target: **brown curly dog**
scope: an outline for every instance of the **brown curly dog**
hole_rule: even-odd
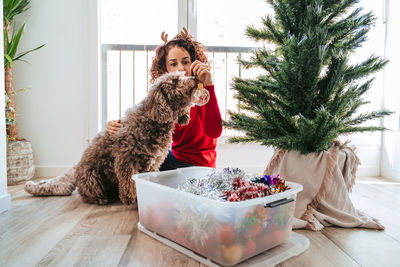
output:
[[[130,176],[136,173],[157,171],[167,155],[175,124],[188,124],[190,117],[190,109],[192,102],[192,97],[196,84],[194,77],[186,77],[183,73],[173,72],[164,75],[157,79],[147,97],[137,106],[127,111],[122,121],[124,126],[115,135],[110,135],[105,132],[99,133],[84,152],[82,157],[75,169],[75,178],[79,193],[85,202],[102,205],[107,204],[110,200],[119,198],[125,206],[136,202],[136,192],[135,183]]]

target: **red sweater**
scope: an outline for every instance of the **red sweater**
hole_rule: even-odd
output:
[[[181,126],[176,123],[173,135],[172,150],[173,154],[178,161],[184,162],[198,166],[216,167],[216,148],[217,138],[221,135],[222,131],[221,116],[214,88],[214,85],[204,87],[210,92],[210,100],[205,106],[195,106],[191,108],[189,125]]]

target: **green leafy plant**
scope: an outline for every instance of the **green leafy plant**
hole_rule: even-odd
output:
[[[25,55],[41,48],[46,45],[44,44],[39,46],[33,49],[17,54],[17,50],[20,40],[21,37],[24,30],[25,24],[23,24],[16,34],[13,32],[10,40],[9,40],[7,32],[4,32],[4,39],[6,50],[5,48],[4,55],[4,67],[6,68],[14,64],[15,61],[20,60],[25,62],[27,62],[21,58],[25,56]]]
[[[230,137],[229,142],[259,142],[263,145],[289,150],[299,151],[303,154],[327,150],[335,138],[342,134],[371,131],[380,131],[386,129],[378,126],[362,126],[361,123],[373,119],[381,118],[392,113],[385,109],[357,115],[358,108],[367,103],[363,98],[374,80],[365,78],[386,66],[387,61],[373,55],[357,64],[349,65],[349,56],[366,41],[368,32],[375,22],[375,18],[372,13],[362,14],[362,8],[351,9],[357,1],[353,0],[266,0],[273,9],[276,16],[263,18],[263,27],[259,29],[249,26],[246,31],[246,35],[255,40],[274,44],[275,48],[255,50],[250,60],[239,60],[244,68],[260,67],[265,70],[265,74],[253,79],[234,78],[233,88],[236,92],[236,97],[240,102],[239,106],[240,112],[229,111],[230,120],[223,123],[226,127],[244,132],[245,136]]]
[[[12,21],[15,16],[20,14],[26,11],[30,8],[30,0],[3,0],[3,19],[4,25],[8,25]]]
[[[12,30],[15,26],[14,17],[19,14],[26,11],[30,8],[30,0],[3,0],[3,20],[4,34],[3,38],[4,44],[4,58],[5,80],[5,108],[6,116],[7,136],[7,140],[16,140],[20,139],[18,136],[18,131],[16,117],[15,94],[26,89],[22,89],[15,91],[13,85],[13,68],[15,61],[26,61],[21,59],[26,55],[43,47],[44,44],[30,50],[24,52],[18,53],[17,52],[25,26],[25,23],[16,31]]]

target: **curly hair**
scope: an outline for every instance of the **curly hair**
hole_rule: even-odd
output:
[[[197,41],[190,35],[186,37],[181,34],[183,33],[178,33],[175,37],[166,43],[158,47],[157,47],[150,71],[151,78],[150,82],[153,83],[159,77],[163,74],[167,72],[166,63],[166,58],[171,48],[176,47],[182,47],[190,54],[191,60],[193,63],[196,59],[204,63],[208,63],[206,55],[207,50],[205,46]]]

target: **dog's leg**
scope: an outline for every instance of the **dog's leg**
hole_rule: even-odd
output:
[[[25,184],[24,189],[26,192],[35,196],[64,196],[71,195],[74,190],[75,190],[76,186],[75,177],[74,178],[75,172],[75,167],[73,167],[64,174],[51,179],[41,181],[37,183],[33,182],[34,181],[29,181]]]
[[[136,203],[136,188],[134,180],[132,179],[132,175],[139,172],[133,168],[131,161],[125,158],[121,157],[116,157],[115,164],[115,169],[114,169],[118,181],[119,197],[121,201],[124,205],[130,205]]]
[[[151,160],[149,165],[148,165],[146,169],[143,170],[143,172],[158,172],[161,165],[164,161],[167,153],[163,153],[163,154],[156,157],[152,160]]]
[[[101,178],[101,174],[98,170],[90,169],[78,168],[76,177],[77,181],[78,191],[81,197],[84,202],[93,204],[104,205],[108,203],[108,199],[106,193],[106,185],[103,184],[104,181]]]

